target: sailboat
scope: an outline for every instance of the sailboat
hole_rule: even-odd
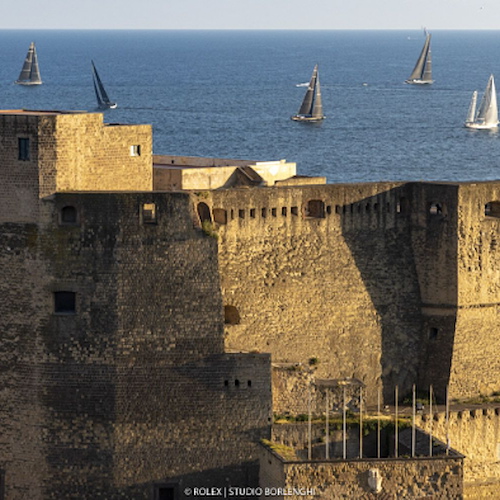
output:
[[[427,34],[426,39],[424,46],[411,75],[404,83],[411,84],[418,84],[422,85],[427,84],[433,84],[432,75],[431,48],[430,49],[431,34]]]
[[[476,115],[477,91],[473,93],[466,121],[464,125],[468,128],[479,129],[490,129],[497,128],[499,123],[498,116],[498,111],[496,91],[493,74],[491,75],[488,82],[486,89],[481,100],[479,108]]]
[[[95,66],[93,61],[91,61],[93,74],[93,83],[99,109],[113,109],[117,107],[117,103],[111,102],[106,91],[98,74]]]
[[[23,67],[19,76],[18,80],[15,81],[16,84],[29,86],[34,85],[38,85],[42,84],[42,81],[40,75],[36,51],[34,41],[30,45],[27,55],[25,59]]]
[[[303,101],[297,115],[292,116],[292,120],[296,121],[315,122],[321,121],[325,118],[323,113],[318,71],[318,65],[316,64],[314,68],[310,82]]]

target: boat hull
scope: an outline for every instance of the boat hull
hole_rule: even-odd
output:
[[[483,124],[471,122],[467,122],[463,125],[467,128],[479,130],[487,130],[498,129],[498,123],[494,124]]]
[[[432,80],[406,80],[405,82],[406,84],[419,85],[430,85],[434,83],[434,81]]]
[[[20,80],[13,82],[18,85],[29,86],[41,85],[42,83],[42,81],[35,82],[25,81],[18,81]]]
[[[290,118],[294,121],[305,122],[313,123],[311,122],[319,122],[325,119],[325,117],[324,116],[320,117],[314,117],[299,115],[295,115]]]

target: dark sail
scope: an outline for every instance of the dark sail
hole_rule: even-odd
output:
[[[422,78],[423,81],[432,81],[432,70],[431,53],[430,44],[429,47],[423,73]]]
[[[37,85],[42,83],[39,70],[37,57],[36,53],[35,44],[32,42],[30,45],[27,55],[24,62],[22,70],[16,83],[24,85]]]
[[[317,64],[313,71],[310,83],[303,101],[298,113],[300,115],[311,115],[313,105],[314,95],[316,85],[317,73]]]
[[[92,60],[91,62],[93,73],[93,80],[94,88],[96,95],[97,100],[99,108],[116,108],[116,103],[111,102],[109,97],[106,91],[98,74],[95,66]]]
[[[425,43],[421,53],[418,59],[414,69],[408,81],[415,80],[423,80],[424,71],[424,67],[426,64],[427,57],[430,50],[430,46],[431,34],[427,35]]]
[[[31,67],[30,80],[32,82],[40,82],[41,84],[41,79],[39,69],[37,55],[35,47],[33,42],[33,58]]]
[[[311,114],[313,118],[323,118],[323,114],[321,94],[319,79],[319,75],[317,72],[316,79],[316,83],[314,96],[314,100]]]

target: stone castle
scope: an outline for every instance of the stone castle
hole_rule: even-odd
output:
[[[434,388],[441,399],[447,387],[452,398],[495,395],[500,389],[500,187],[500,182],[457,183],[391,182],[327,185],[324,178],[298,177],[294,163],[212,159],[153,155],[150,125],[103,124],[103,115],[73,112],[11,110],[0,112],[0,497],[8,500],[39,499],[183,499],[182,487],[197,485],[259,484],[259,440],[270,438],[273,415],[306,413],[308,380],[357,378],[365,385],[368,403],[373,403],[381,386],[385,403],[392,403],[396,385],[403,396],[415,385]],[[488,460],[500,460],[489,447]],[[497,425],[494,438],[500,443]]]

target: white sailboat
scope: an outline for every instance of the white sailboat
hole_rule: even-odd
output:
[[[477,91],[474,91],[470,105],[466,121],[464,125],[468,128],[477,129],[491,129],[498,128],[499,121],[498,118],[498,109],[495,85],[493,75],[491,75],[488,82],[487,86],[480,103],[479,108],[476,115]]]
[[[23,67],[19,76],[18,80],[15,81],[16,84],[21,85],[29,86],[42,84],[42,81],[40,75],[36,50],[34,42],[31,42],[30,46],[24,62]]]
[[[114,109],[117,107],[117,103],[111,101],[103,85],[93,61],[91,61],[93,76],[93,83],[97,101],[98,105],[98,109]]]
[[[322,104],[320,85],[319,82],[318,65],[316,64],[314,68],[313,73],[304,98],[298,113],[290,118],[295,121],[312,122],[317,122],[324,119]]]
[[[415,66],[411,75],[404,83],[411,84],[427,85],[433,83],[432,76],[431,48],[430,46],[431,38],[431,34],[426,34],[426,40],[424,46]]]

